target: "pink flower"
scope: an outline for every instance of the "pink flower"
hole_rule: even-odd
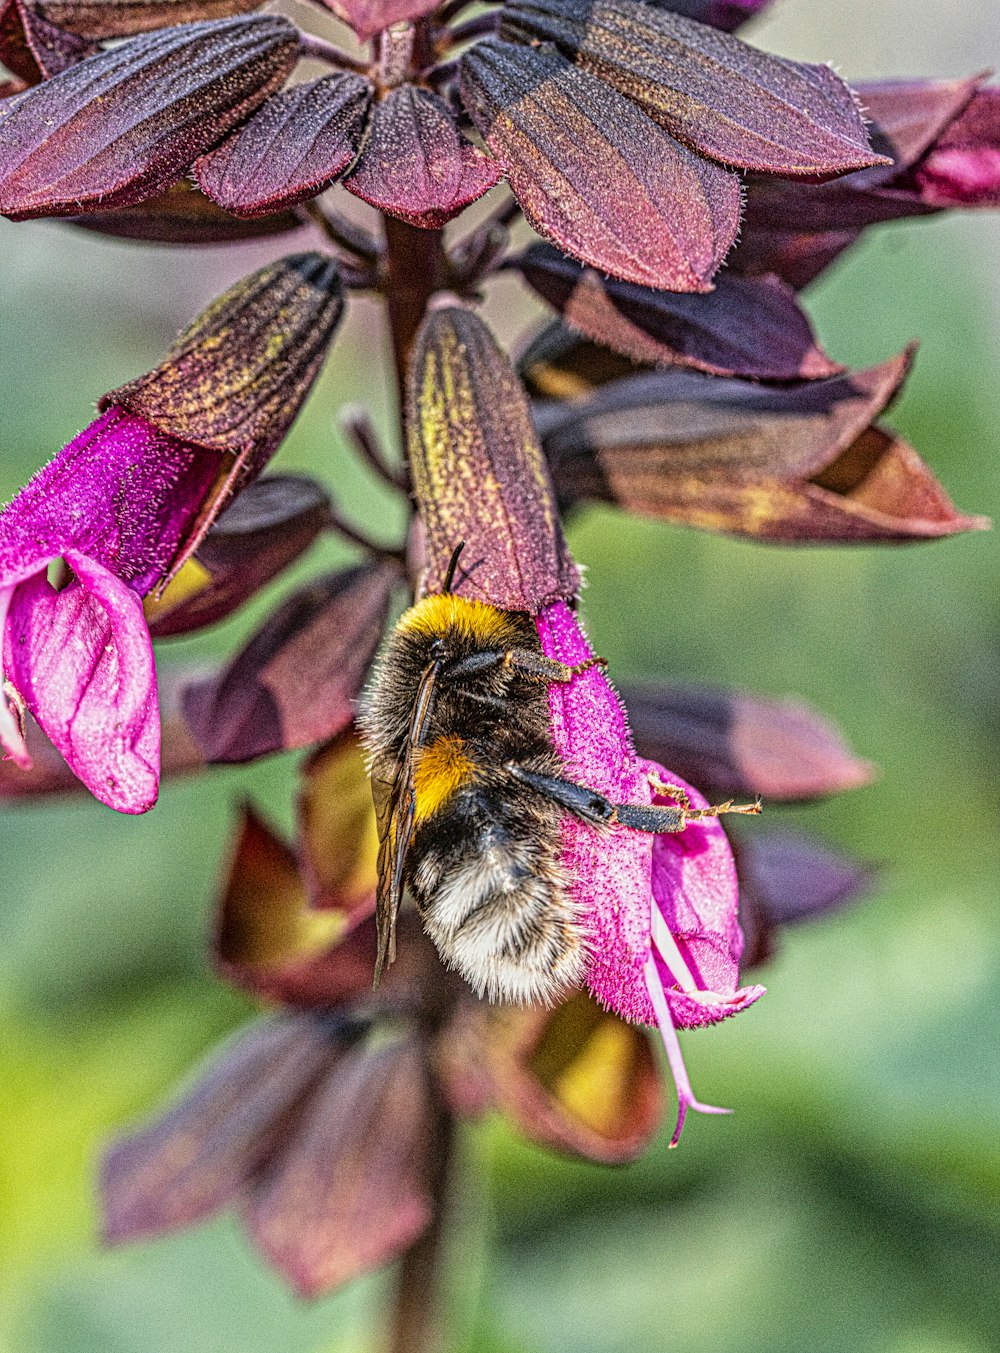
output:
[[[563,822],[564,864],[591,948],[584,982],[601,1004],[630,1021],[659,1025],[678,1093],[678,1117],[671,1144],[676,1145],[689,1107],[703,1112],[726,1112],[696,1100],[684,1065],[676,1029],[715,1023],[746,1008],[763,994],[762,986],[738,988],[738,964],[744,942],[737,920],[737,876],[731,848],[716,816],[695,819],[675,834],[655,836],[623,827],[600,830],[567,813]],[[673,796],[657,791],[656,785],[670,784],[687,794],[695,811],[708,806],[699,794],[654,763],[636,757],[623,706],[602,671],[592,668],[568,685],[549,686],[553,739],[566,764],[568,776],[607,796],[613,803],[674,804]],[[559,601],[538,614],[537,625],[544,654],[572,665],[592,655],[572,610]]]
[[[223,456],[169,436],[138,417],[113,407],[82,432],[36,475],[0,515],[0,628],[3,681],[13,688],[14,704],[0,691],[0,742],[19,766],[31,767],[17,708],[26,707],[92,794],[121,812],[140,813],[152,807],[158,794],[160,730],[153,650],[140,599],[164,577],[190,532],[220,469]],[[48,581],[49,566],[62,560],[70,572],[63,587]]]

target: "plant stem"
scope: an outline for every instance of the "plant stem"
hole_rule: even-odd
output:
[[[432,296],[442,281],[445,263],[442,231],[421,229],[385,215],[384,222],[386,246],[382,289],[386,302],[397,382],[401,427],[405,416],[407,372],[414,340]]]
[[[429,1186],[433,1210],[433,1219],[427,1231],[405,1252],[400,1263],[392,1327],[386,1353],[438,1353],[443,1348],[440,1307],[440,1266],[449,1180],[454,1148],[455,1126],[451,1113],[439,1097],[435,1114]]]

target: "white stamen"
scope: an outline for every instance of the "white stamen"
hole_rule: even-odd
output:
[[[654,957],[650,955],[645,964],[644,973],[647,987],[656,1015],[678,1097],[678,1115],[676,1125],[669,1147],[677,1146],[688,1109],[693,1109],[699,1112],[723,1114],[733,1112],[729,1109],[703,1104],[695,1098],[685,1066],[679,1040]]]
[[[738,995],[728,996],[699,986],[698,982],[683,956],[676,941],[659,909],[654,903],[651,907],[651,938],[675,982],[686,992],[703,1004],[719,1005],[730,1004],[742,1000]]]
[[[699,992],[698,984],[679,948],[659,908],[654,902],[651,906],[651,937],[676,983],[685,991],[694,994]]]

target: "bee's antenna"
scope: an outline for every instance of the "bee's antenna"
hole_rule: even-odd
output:
[[[452,554],[444,580],[442,591],[446,594],[452,591],[454,579],[459,559],[464,547],[465,541],[458,543]]]

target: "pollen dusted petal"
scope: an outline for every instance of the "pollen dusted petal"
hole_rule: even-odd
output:
[[[344,181],[346,189],[375,207],[419,228],[439,228],[494,186],[503,177],[502,167],[461,135],[452,111],[440,96],[407,84],[392,91],[373,111],[368,138],[356,164]]]
[[[373,91],[368,81],[355,74],[339,73],[287,89],[267,100],[251,119],[194,164],[197,180],[204,193],[225,209],[243,217],[283,210],[322,191],[343,174],[357,156]]]
[[[737,235],[740,212],[740,188],[736,176],[687,150],[627,99],[591,73],[571,63],[548,43],[533,48],[490,38],[475,45],[462,59],[462,98],[492,154],[503,164],[509,183],[535,230],[560,248],[596,268],[641,285],[680,291],[705,291]]]
[[[773,173],[814,175],[846,172],[881,162],[883,158],[871,150],[858,104],[849,88],[828,65],[807,65],[762,52],[735,38],[675,13],[630,0],[517,0],[505,9],[501,34],[535,42],[553,42],[568,56],[629,98],[685,145],[733,167]]]
[[[585,983],[601,1003],[629,1020],[652,1024],[656,1021],[646,991],[643,969],[650,949],[650,882],[653,836],[627,830],[599,831],[567,814],[562,822],[562,864],[571,882],[571,895],[581,912],[583,925],[590,938],[590,957]],[[565,762],[567,777],[582,782],[616,802],[650,803],[652,795],[646,776],[636,761],[624,711],[606,676],[593,668],[566,685],[552,684],[549,690],[553,742]],[[544,654],[571,665],[592,655],[573,612],[562,602],[544,609],[536,621]]]

